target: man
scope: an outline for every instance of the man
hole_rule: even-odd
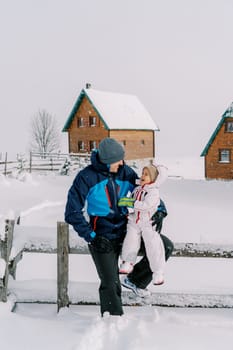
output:
[[[69,191],[65,211],[65,221],[74,227],[75,231],[88,242],[89,249],[97,270],[100,281],[99,294],[101,315],[108,311],[110,315],[122,315],[123,311],[121,297],[121,284],[118,271],[118,261],[123,240],[126,233],[127,215],[126,207],[119,207],[118,202],[119,198],[124,197],[134,189],[136,181],[138,177],[135,171],[124,163],[124,156],[125,154],[123,146],[114,139],[110,138],[105,138],[100,142],[98,150],[93,151],[91,157],[91,164],[78,173]],[[129,276],[128,285],[123,284],[137,293],[142,288],[150,278],[151,273],[148,262],[146,257],[141,264],[135,266],[132,276]],[[87,221],[84,211],[85,206],[89,217]],[[143,271],[144,268],[149,268],[147,272]]]

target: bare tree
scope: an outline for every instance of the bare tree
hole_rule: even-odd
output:
[[[31,120],[31,126],[30,130],[31,134],[30,149],[35,152],[39,152],[43,154],[53,152],[58,150],[60,146],[60,138],[58,129],[56,121],[54,117],[49,114],[46,110],[40,110]]]

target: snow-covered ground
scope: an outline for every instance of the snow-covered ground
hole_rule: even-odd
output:
[[[4,315],[0,321],[1,349],[36,350],[98,350],[102,349],[123,350],[172,350],[176,349],[187,350],[218,350],[224,347],[231,347],[233,338],[233,309],[179,309],[155,307],[125,307],[125,316],[101,319],[98,314],[98,306],[73,306],[61,312],[57,315],[55,306],[41,305],[18,305],[16,313]]]
[[[215,350],[224,345],[231,346],[233,339],[233,284],[232,277],[233,259],[195,258],[174,258],[169,260],[166,266],[165,285],[157,287],[149,285],[153,298],[147,300],[143,306],[124,306],[124,317],[110,317],[100,318],[98,305],[94,306],[73,305],[57,313],[56,305],[18,303],[14,313],[10,312],[10,302],[0,304],[0,346],[5,349],[86,350],[125,349],[129,350],[146,349],[184,349]],[[174,160],[162,159],[157,161],[169,166],[169,178],[161,188],[161,196],[166,203],[169,214],[164,223],[163,232],[175,242],[195,242],[225,244],[233,244],[232,227],[231,221],[233,205],[233,181],[204,181],[203,159],[184,159]],[[21,226],[41,226],[41,232],[45,227],[56,228],[56,221],[62,221],[67,192],[74,176],[40,175],[32,175],[20,180],[0,177],[0,235],[3,231],[3,219],[21,215]],[[26,254],[18,264],[16,281],[10,279],[9,284],[12,295],[21,301],[31,299],[56,301],[56,256],[45,254]],[[98,301],[98,279],[90,256],[78,256],[70,255],[69,295],[72,302],[83,300]],[[151,301],[161,303],[165,300],[180,306],[185,305],[185,298],[195,304],[199,301],[205,305],[212,306],[219,301],[232,308],[170,308],[151,305]],[[127,302],[140,302],[129,292],[123,289],[123,300]]]

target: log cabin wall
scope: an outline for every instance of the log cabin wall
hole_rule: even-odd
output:
[[[205,177],[209,179],[233,179],[233,132],[226,132],[226,122],[232,122],[232,118],[226,118],[209,148],[207,153],[205,157]],[[229,161],[221,161],[220,154],[221,150],[228,150],[230,156]]]

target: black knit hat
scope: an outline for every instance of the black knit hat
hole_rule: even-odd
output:
[[[99,158],[102,163],[107,164],[111,164],[119,161],[124,159],[125,152],[123,146],[113,138],[105,138],[100,142],[98,151],[99,153]]]

